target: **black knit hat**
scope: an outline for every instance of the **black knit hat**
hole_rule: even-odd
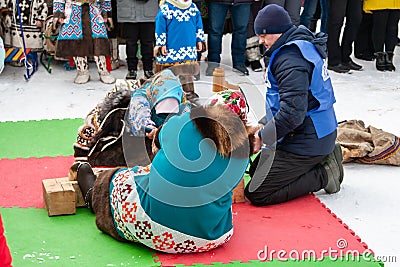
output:
[[[289,15],[287,11],[282,7],[278,5],[274,4],[269,4],[259,11],[255,19],[254,24],[254,28],[255,34],[273,34],[282,33],[286,31],[293,26]]]

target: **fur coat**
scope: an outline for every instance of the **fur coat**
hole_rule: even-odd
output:
[[[127,129],[125,122],[125,114],[128,108],[133,90],[140,88],[142,81],[129,81],[117,80],[115,87],[107,93],[105,97],[86,117],[83,125],[78,130],[77,140],[74,144],[74,156],[77,161],[87,161],[93,166],[105,166],[109,167],[122,166],[133,166],[139,164],[145,165],[150,163],[152,158],[151,147],[151,140],[133,136]],[[125,145],[128,151],[134,151],[138,153],[124,153],[123,147]]]

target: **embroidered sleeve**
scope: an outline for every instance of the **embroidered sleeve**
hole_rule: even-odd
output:
[[[200,11],[199,11],[196,6],[196,42],[205,42],[205,39],[203,25]]]
[[[160,8],[156,17],[155,24],[155,34],[156,46],[164,46],[166,45],[167,33],[167,16],[169,12],[169,7],[165,4],[160,7]]]
[[[112,15],[112,10],[111,1],[109,0],[100,0],[102,1],[97,1],[97,5],[101,8],[100,9],[102,15],[105,14],[108,16],[106,17],[111,17]]]
[[[129,121],[131,132],[136,136],[140,136],[144,137],[145,133],[144,128],[151,125],[155,127],[155,123],[151,119],[151,109],[150,104],[146,96],[141,93],[140,90],[136,90],[132,95],[129,108]]]

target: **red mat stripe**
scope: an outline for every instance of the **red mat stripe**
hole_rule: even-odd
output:
[[[273,251],[283,250],[288,253],[294,249],[301,254],[305,250],[313,250],[317,255],[321,255],[324,250],[334,249],[340,251],[337,255],[353,250],[363,254],[369,247],[345,225],[332,213],[313,195],[309,195],[283,204],[266,207],[256,207],[249,204],[233,204],[234,234],[228,244],[209,252],[198,254],[175,255],[159,253],[157,255],[162,266],[174,266],[178,264],[191,265],[196,263],[209,264],[216,262],[228,263],[237,260],[244,262],[252,260],[260,260],[258,253],[262,259],[266,254],[259,254],[260,250],[267,251],[267,256]],[[336,243],[341,241],[346,244],[341,250]],[[271,256],[276,259],[277,252]]]
[[[71,156],[61,156],[57,157],[30,158],[26,159],[0,159],[0,207],[17,207],[26,208],[30,207],[39,208],[43,208],[44,206],[41,180],[45,179],[63,177],[67,177],[69,168],[75,159]]]

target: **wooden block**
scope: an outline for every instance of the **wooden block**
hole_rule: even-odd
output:
[[[245,202],[244,189],[244,181],[243,177],[237,186],[237,187],[233,189],[232,203],[241,203]]]
[[[84,198],[80,189],[77,181],[70,181],[68,182],[72,184],[75,191],[76,201],[76,207],[86,207],[86,202],[85,204]]]
[[[48,179],[42,180],[43,196],[47,212],[49,216],[72,214],[76,214],[76,196],[74,188],[72,184],[67,182],[69,181],[68,177],[62,178]]]

